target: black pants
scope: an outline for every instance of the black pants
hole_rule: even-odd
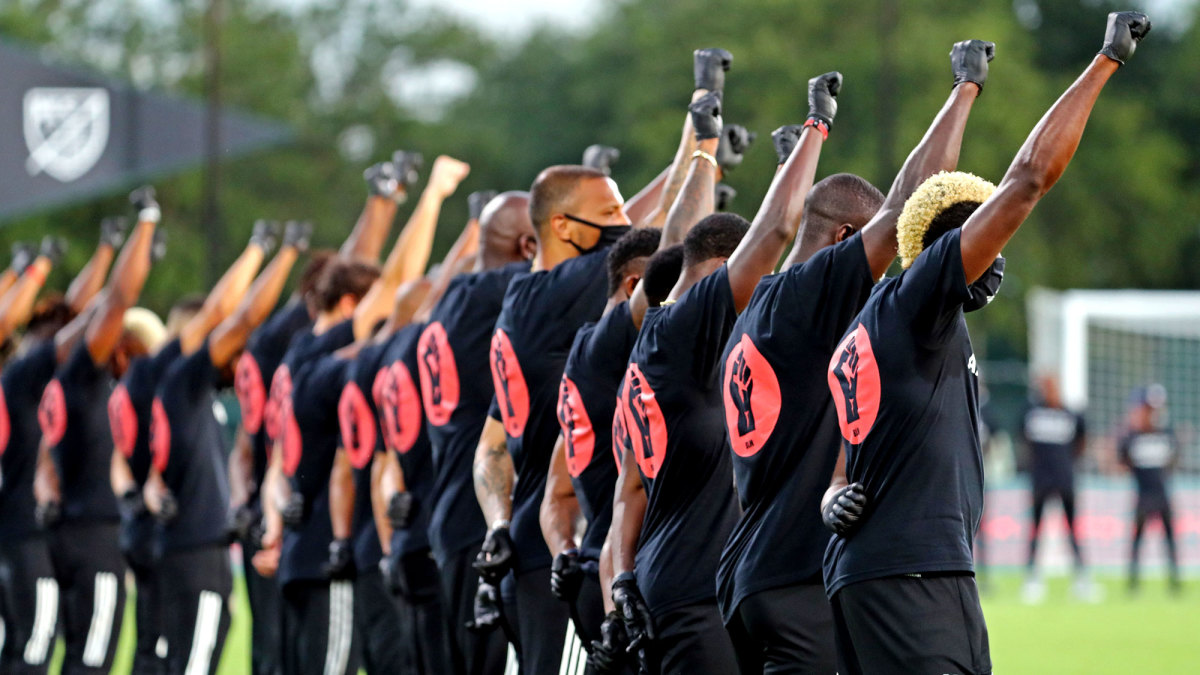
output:
[[[126,558],[130,569],[133,573],[136,585],[135,614],[136,640],[131,675],[158,675],[167,671],[166,651],[159,649],[160,645],[165,648],[168,644],[163,629],[163,619],[157,581],[157,565],[140,556],[132,556],[127,553]]]
[[[738,606],[727,628],[733,643],[742,675],[758,673],[793,673],[832,674],[838,672],[832,611],[823,584],[797,584],[749,594]]]
[[[404,672],[427,675],[444,672],[451,661],[446,633],[447,623],[443,615],[439,584],[440,580],[437,565],[426,550],[411,553],[397,560],[396,581],[395,587],[391,589],[394,612],[399,618],[398,626],[404,648],[403,659],[406,668]]]
[[[353,675],[358,671],[354,624],[354,586],[352,581],[294,581],[283,588],[283,662],[285,675],[323,675],[331,673]]]
[[[254,537],[249,537],[241,541],[244,577],[252,616],[251,661],[251,675],[280,675],[282,671],[281,625],[282,621],[282,596],[278,585],[274,579],[261,577],[252,564],[253,555],[260,549],[258,540]]]
[[[700,603],[653,614],[657,637],[650,655],[650,666],[663,675],[720,675],[738,672],[738,665],[732,641],[723,624],[721,616],[715,601],[707,603]]]
[[[124,580],[125,563],[118,544],[119,525],[115,523],[60,523],[49,535],[50,553],[59,589],[62,618],[61,628],[65,644],[65,654],[62,673],[66,675],[77,673],[108,673],[112,665],[124,616],[125,592]]]
[[[855,583],[841,588],[832,599],[839,656],[839,671],[842,675],[908,673],[947,673],[985,675],[992,672],[987,632],[974,579],[969,573],[937,576],[894,576]]]
[[[501,675],[504,671],[507,649],[507,641],[504,632],[497,630],[481,633],[470,631],[465,627],[473,618],[473,604],[478,585],[478,576],[471,565],[482,544],[477,544],[447,557],[439,569],[439,576],[443,614],[451,659],[452,673],[456,675]]]
[[[1146,524],[1151,517],[1158,516],[1162,523],[1165,541],[1167,547],[1170,583],[1174,586],[1179,586],[1179,572],[1177,552],[1173,524],[1173,513],[1169,499],[1165,494],[1138,495],[1129,561],[1129,582],[1131,588],[1137,588],[1139,581],[1139,569],[1140,547]]]
[[[54,573],[46,540],[43,536],[36,535],[19,541],[5,541],[0,548],[0,615],[5,633],[3,648],[0,652],[0,672],[18,675],[46,674],[55,643],[59,605],[59,589]]]
[[[162,602],[163,624],[168,646],[168,672],[172,675],[215,673],[219,664],[230,622],[228,599],[232,590],[232,580],[228,550],[224,545],[211,545],[199,548],[166,553],[159,564],[159,591]]]
[[[1073,488],[1057,488],[1036,486],[1033,493],[1032,514],[1032,523],[1028,551],[1027,566],[1030,570],[1034,567],[1041,523],[1046,503],[1055,495],[1059,496],[1067,523],[1070,541],[1074,555],[1076,568],[1082,568],[1084,563],[1077,533],[1075,514],[1075,493]]]
[[[354,585],[354,618],[360,651],[361,667],[370,675],[389,673],[411,672],[405,658],[408,647],[401,624],[401,619],[395,610],[390,593],[378,568],[359,569]]]
[[[565,659],[569,662],[577,661],[576,655],[571,653],[564,654],[564,647],[567,640],[570,608],[552,594],[550,586],[550,567],[545,567],[515,576],[516,598],[520,644],[521,671],[523,675],[558,675]],[[576,650],[581,647],[574,640],[571,647]]]

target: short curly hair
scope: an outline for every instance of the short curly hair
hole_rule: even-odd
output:
[[[994,184],[976,175],[964,172],[943,172],[933,175],[920,185],[905,203],[897,224],[897,236],[898,250],[903,268],[908,269],[924,249],[944,233],[962,225],[974,210],[989,198],[996,189]]]

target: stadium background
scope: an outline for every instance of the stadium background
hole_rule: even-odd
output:
[[[295,135],[285,146],[223,162],[215,186],[201,169],[144,177],[157,185],[171,239],[167,262],[152,273],[143,299],[161,313],[182,294],[206,289],[212,271],[229,262],[256,217],[311,219],[317,224],[316,244],[338,242],[356,217],[364,195],[359,170],[399,147],[469,160],[473,172],[459,191],[523,188],[547,164],[576,161],[584,146],[597,141],[622,149],[613,173],[628,197],[670,160],[690,85],[689,52],[697,46],[720,45],[736,55],[727,85],[726,118],[759,132],[759,142],[726,181],[739,191],[733,209],[752,216],[776,163],[765,136],[777,126],[798,121],[805,109],[804,83],[811,74],[837,69],[845,75],[839,118],[819,173],[854,171],[885,188],[944,96],[948,82],[944,56],[953,40],[976,37],[997,42],[997,59],[968,128],[959,167],[997,180],[1027,131],[1095,50],[1104,11],[1134,8],[1104,0],[870,0],[862,2],[747,0],[568,2],[544,20],[522,18],[536,2],[490,3],[485,13],[472,13],[471,4],[369,0],[10,0],[0,3],[0,40],[34,50],[47,61],[93,70],[145,89],[201,99],[207,94],[205,44],[219,48],[217,80],[223,105],[285,123]],[[1043,607],[1024,607],[1017,601],[1027,524],[1025,459],[1012,443],[1026,399],[1032,344],[1027,298],[1034,289],[1200,289],[1200,22],[1196,0],[1158,0],[1141,3],[1154,19],[1155,33],[1103,95],[1074,163],[1007,249],[1008,273],[999,300],[969,321],[989,393],[988,416],[999,441],[989,461],[987,610],[997,665],[1010,672],[1175,672],[1195,651],[1183,627],[1200,623],[1195,583],[1175,602],[1152,580],[1137,599],[1127,597],[1119,582],[1129,531],[1130,480],[1114,467],[1112,439],[1129,385],[1163,381],[1188,448],[1174,482],[1182,561],[1190,577],[1200,570],[1200,401],[1200,333],[1196,317],[1166,310],[1150,331],[1137,321],[1091,327],[1090,395],[1108,402],[1088,410],[1091,433],[1082,501],[1085,547],[1109,593],[1098,608],[1071,603],[1063,581]],[[0,247],[55,232],[75,243],[49,284],[61,288],[86,259],[100,217],[124,211],[123,190],[106,197],[21,216],[0,227]],[[1052,509],[1044,558],[1054,570],[1068,569],[1057,511]],[[229,672],[244,672],[245,612],[236,620],[225,655]],[[1153,529],[1147,552],[1151,575],[1160,569],[1161,542]],[[465,199],[453,199],[443,211],[448,224],[466,219]],[[219,196],[219,211],[204,210],[206,186]],[[435,256],[449,246],[455,228],[440,231]]]

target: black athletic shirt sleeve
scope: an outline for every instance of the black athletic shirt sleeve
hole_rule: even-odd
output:
[[[44,389],[52,378],[57,367],[56,350],[53,340],[45,340],[24,355],[6,364],[0,377],[3,397],[2,406],[4,441],[0,446],[0,472],[3,482],[0,492],[0,541],[15,541],[40,532],[34,517],[33,483],[41,435],[38,419],[38,408]]]

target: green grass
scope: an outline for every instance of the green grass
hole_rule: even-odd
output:
[[[989,633],[993,663],[997,673],[1111,674],[1148,673],[1198,673],[1197,630],[1200,626],[1200,582],[1186,583],[1181,598],[1168,595],[1163,579],[1146,579],[1138,596],[1131,597],[1118,579],[1099,579],[1105,590],[1104,600],[1097,604],[1085,604],[1071,598],[1068,578],[1048,579],[1049,591],[1043,604],[1031,606],[1020,601],[1021,577],[1015,573],[996,574],[982,600]],[[235,583],[232,622],[219,672],[223,675],[245,675],[249,673],[250,617],[240,576]],[[130,602],[113,673],[127,673],[133,649],[133,610]]]

